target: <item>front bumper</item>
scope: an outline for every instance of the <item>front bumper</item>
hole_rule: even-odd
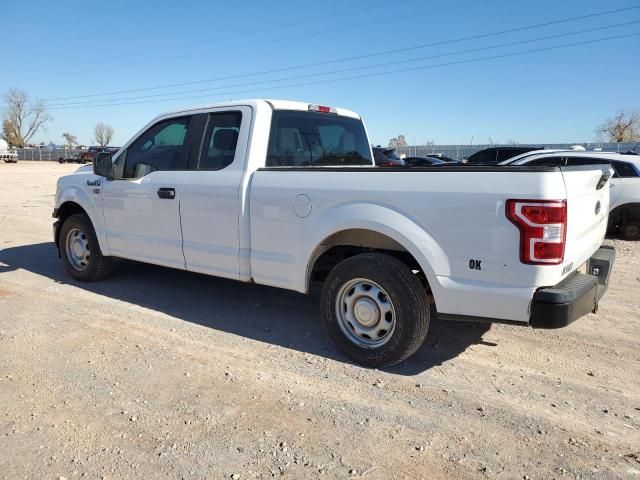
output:
[[[610,273],[615,259],[615,248],[608,246],[602,246],[587,262],[587,274],[576,272],[571,275],[553,287],[542,288],[535,293],[533,298],[531,320],[530,325],[535,328],[562,328],[588,313],[597,311],[599,301],[607,291]]]

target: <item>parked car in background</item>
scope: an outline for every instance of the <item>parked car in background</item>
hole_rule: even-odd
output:
[[[0,160],[2,160],[6,163],[17,163],[18,159],[18,153],[10,149],[8,143],[4,140],[0,139]]]
[[[521,165],[534,166],[547,166],[562,167],[606,164],[613,166],[614,174],[611,184],[610,212],[608,226],[608,232],[618,234],[625,240],[640,240],[640,157],[633,152],[623,153],[592,151],[558,150],[549,151],[542,150],[527,153],[501,163],[500,166],[517,166]]]
[[[404,160],[400,158],[395,149],[378,146],[372,148],[374,159],[374,164],[379,167],[384,166],[384,167],[395,166],[405,166]]]
[[[545,147],[537,146],[532,147],[510,146],[500,146],[498,147],[491,147],[478,151],[462,160],[462,163],[467,164],[496,165],[509,159],[521,154],[536,150],[541,150]]]
[[[412,156],[403,158],[405,166],[412,167],[425,166],[444,165],[448,163],[436,157],[426,156]]]
[[[420,169],[375,167],[364,123],[357,113],[333,107],[279,100],[244,100],[170,112],[152,120],[113,157],[108,153],[98,153],[92,169],[86,166],[58,179],[53,216],[57,219],[53,232],[65,270],[78,281],[96,281],[108,276],[117,257],[306,293],[317,282],[322,283],[320,312],[331,339],[351,358],[366,365],[379,367],[397,364],[410,356],[424,343],[432,314],[443,320],[490,321],[557,329],[596,309],[607,288],[614,257],[613,248],[602,246],[608,220],[610,165],[582,167],[452,167]]]
[[[81,157],[82,152],[75,152],[67,156],[61,156],[58,158],[58,162],[62,164],[63,163],[79,163],[84,164],[85,162]]]
[[[102,152],[106,152],[114,154],[119,150],[119,147],[109,147],[91,146],[88,150],[80,154],[80,161],[77,163],[88,163],[93,162],[93,160],[97,154]]]
[[[452,157],[443,153],[430,153],[425,156],[439,158],[445,162],[449,162],[451,163],[455,162],[459,162],[459,160]]]

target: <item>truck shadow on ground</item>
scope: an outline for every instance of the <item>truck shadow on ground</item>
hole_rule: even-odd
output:
[[[326,334],[319,315],[319,288],[309,295],[263,286],[244,283],[130,261],[119,261],[111,278],[97,283],[82,283],[71,279],[64,270],[53,243],[41,243],[2,249],[0,253],[0,273],[21,269],[50,278],[57,283],[73,285],[78,288],[136,305],[186,321],[260,341],[317,355],[343,362],[353,363],[335,348]],[[487,324],[473,324],[432,321],[429,334],[424,344],[416,354],[401,365],[387,369],[389,373],[404,375],[416,375],[457,356],[472,345],[482,343],[482,336],[491,326]]]

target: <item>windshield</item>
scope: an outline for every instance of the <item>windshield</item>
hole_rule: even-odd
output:
[[[273,112],[266,166],[331,166],[372,165],[370,149],[363,124],[359,119],[324,113],[280,110]]]

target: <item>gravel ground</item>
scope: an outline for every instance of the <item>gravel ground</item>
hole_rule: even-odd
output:
[[[640,243],[613,241],[619,252],[610,287],[597,315],[589,315],[561,331],[541,331],[504,325],[434,324],[422,350],[403,365],[379,372],[352,364],[331,345],[318,318],[317,297],[122,261],[111,278],[98,284],[78,284],[64,273],[51,239],[51,214],[56,178],[78,166],[23,162],[16,165],[0,164],[0,420],[0,478],[67,479],[82,478],[125,479],[174,478],[196,479],[313,478],[412,478],[587,479],[640,478]]]

